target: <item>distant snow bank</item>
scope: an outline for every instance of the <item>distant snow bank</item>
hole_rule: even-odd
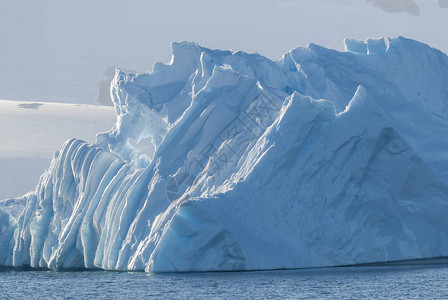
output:
[[[94,142],[96,133],[106,130],[112,126],[116,119],[113,108],[88,105],[82,105],[59,103],[45,103],[21,101],[0,100],[0,199],[16,197],[24,194],[34,189],[38,182],[40,176],[49,165],[54,152],[60,149],[61,145],[68,139],[74,136],[89,142]]]
[[[43,267],[54,269],[75,268],[98,268],[116,270],[142,270],[153,272],[248,270],[335,266],[448,256],[448,155],[448,56],[419,42],[400,37],[362,41],[345,40],[346,52],[331,50],[313,44],[288,51],[279,61],[272,61],[260,55],[234,51],[211,50],[189,42],[172,44],[172,61],[168,64],[157,63],[152,73],[132,74],[117,70],[110,89],[118,121],[111,129],[98,135],[96,143],[89,144],[78,139],[71,139],[55,154],[50,167],[41,178],[35,192],[21,198],[0,202],[0,265]]]

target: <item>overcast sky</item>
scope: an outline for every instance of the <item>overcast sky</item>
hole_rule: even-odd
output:
[[[247,0],[194,0],[190,1],[172,0],[157,1],[147,0],[27,0],[0,0],[0,98],[38,101],[95,103],[101,81],[109,79],[104,73],[109,67],[117,66],[136,71],[150,71],[155,61],[168,61],[170,57],[170,44],[174,41],[190,40],[211,48],[235,49],[251,52],[258,52],[276,60],[285,52],[298,45],[305,45],[311,42],[339,50],[343,49],[343,37],[361,38],[402,35],[420,40],[448,53],[448,0],[291,0],[287,1]]]

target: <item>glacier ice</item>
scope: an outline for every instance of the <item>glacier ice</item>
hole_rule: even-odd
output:
[[[54,156],[50,167],[41,177],[36,190],[20,198],[0,202],[0,266],[26,266],[56,269],[79,268],[159,272],[274,269],[331,266],[448,256],[448,138],[448,57],[441,52],[417,41],[400,37],[362,41],[345,40],[346,52],[333,51],[313,44],[291,50],[276,62],[259,55],[235,51],[211,50],[190,42],[173,43],[171,60],[168,64],[156,63],[151,73],[129,74],[118,69],[111,85],[111,93],[117,116],[117,123],[110,131],[99,134],[96,143],[92,145],[77,139],[68,140]],[[144,140],[151,140],[154,153],[142,153],[135,145]]]

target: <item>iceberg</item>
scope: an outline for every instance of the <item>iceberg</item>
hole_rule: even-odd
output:
[[[110,86],[118,122],[109,131],[98,134],[96,143],[90,144],[78,139],[68,140],[54,156],[49,168],[41,177],[36,190],[21,197],[0,202],[0,266],[47,268],[56,270],[76,268],[162,272],[254,270],[339,266],[448,256],[448,117],[448,58],[444,53],[416,41],[398,37],[363,41],[345,40],[345,53],[313,45],[293,49],[275,62],[258,54],[207,49],[191,42],[172,43],[172,59],[168,64],[156,63],[151,73],[133,74],[117,70]]]

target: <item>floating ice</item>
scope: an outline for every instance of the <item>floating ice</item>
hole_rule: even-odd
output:
[[[156,64],[152,73],[130,74],[117,70],[110,90],[117,113],[117,124],[108,132],[99,134],[97,144],[91,145],[76,139],[69,140],[55,156],[49,169],[41,178],[36,191],[21,198],[0,202],[0,265],[55,268],[98,268],[116,270],[179,271],[245,270],[331,266],[448,256],[448,154],[448,59],[446,55],[421,43],[400,37],[362,42],[346,40],[346,52],[337,52],[313,44],[291,50],[278,61],[272,61],[260,55],[207,49],[192,43],[175,43],[172,47],[173,57],[169,64]],[[135,143],[150,139],[155,149],[153,155],[142,155]]]

